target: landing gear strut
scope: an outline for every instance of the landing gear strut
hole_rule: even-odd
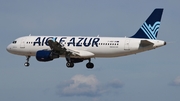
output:
[[[70,68],[74,67],[74,63],[84,62],[82,61],[86,60],[90,61],[86,64],[86,66],[88,69],[92,69],[94,66],[93,62],[92,64],[91,62],[91,58],[70,58],[70,56],[68,53],[66,56],[66,61],[67,61],[66,65],[69,69]]]
[[[66,56],[67,63],[66,64],[67,67],[70,68],[74,67],[74,63],[72,62],[70,57],[70,53],[67,53]]]
[[[24,66],[28,67],[30,65],[29,60],[30,56],[26,56],[26,59],[27,57],[25,64],[24,62]]]
[[[86,66],[88,69],[92,69],[94,66],[93,62],[92,64],[91,62],[91,58],[87,59],[90,61],[86,64]]]

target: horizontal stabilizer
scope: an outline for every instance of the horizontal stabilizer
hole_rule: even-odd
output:
[[[155,44],[147,40],[141,40],[140,45],[140,47],[145,47],[150,46]]]

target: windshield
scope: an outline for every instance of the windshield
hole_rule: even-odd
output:
[[[16,41],[11,42],[14,44],[15,44],[18,42]]]

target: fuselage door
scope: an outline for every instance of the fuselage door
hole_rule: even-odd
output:
[[[25,48],[25,39],[22,39],[20,44],[20,48]]]
[[[128,39],[125,39],[124,46],[124,50],[130,50],[129,46],[130,44],[130,39],[126,38]]]

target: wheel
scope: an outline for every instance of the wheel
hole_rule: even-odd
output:
[[[88,69],[92,69],[94,66],[94,64],[90,62],[86,64],[86,66]]]
[[[67,62],[66,65],[68,67],[72,67],[70,68],[74,67],[74,63],[70,62]]]
[[[30,65],[27,61],[26,63],[25,61],[24,66],[28,67]]]

